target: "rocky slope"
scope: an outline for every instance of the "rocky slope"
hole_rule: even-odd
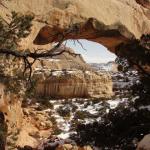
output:
[[[36,61],[38,62],[34,65],[36,71],[44,69],[47,70],[45,69],[56,70],[62,70],[64,69],[69,70],[73,69],[80,70],[92,70],[90,71],[94,70],[86,63],[81,55],[76,53],[75,52],[74,50],[70,48],[65,46],[66,45],[62,45],[60,48],[55,51],[56,52],[58,52],[65,51],[65,52],[59,55],[55,56],[51,58],[44,59],[40,59],[40,61]]]
[[[5,114],[5,118],[7,123],[8,128],[7,139],[7,145],[9,150],[11,149],[14,150],[18,147],[16,146],[22,146],[29,145],[33,147],[36,147],[39,143],[40,138],[45,138],[49,137],[53,127],[51,120],[49,120],[49,114],[45,112],[43,112],[37,109],[40,106],[35,105],[31,105],[31,107],[26,107],[22,108],[22,100],[24,100],[17,95],[13,93],[7,94],[5,92],[6,89],[4,84],[0,83],[0,96],[1,94],[0,103],[0,112],[2,112]],[[0,127],[0,131],[1,133],[1,129]],[[29,101],[31,100],[26,100]]]

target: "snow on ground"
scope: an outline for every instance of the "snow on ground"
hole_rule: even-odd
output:
[[[58,138],[65,139],[69,138],[70,134],[69,132],[65,133],[62,133],[57,136]]]
[[[109,113],[110,109],[114,109],[121,103],[125,103],[125,105],[128,101],[127,95],[129,92],[129,88],[128,90],[127,86],[132,86],[133,82],[137,81],[136,72],[132,72],[135,74],[133,76],[131,73],[131,79],[130,76],[126,79],[122,79],[126,76],[120,73],[118,75],[114,74],[113,79],[113,81],[117,87],[116,91],[117,93],[115,97],[115,98],[107,100],[99,100],[101,99],[96,100],[77,98],[57,100],[50,100],[49,102],[53,105],[53,109],[48,109],[44,111],[46,111],[51,112],[51,116],[54,117],[57,124],[57,126],[61,131],[57,136],[60,138],[65,139],[69,137],[71,133],[74,133],[75,131],[74,127],[79,123],[86,124],[91,123],[95,121],[101,121],[101,113],[104,112]],[[64,73],[72,73],[75,71],[65,71],[55,70],[52,75],[58,75]],[[146,108],[150,110],[150,106],[141,106],[140,109],[144,109]],[[86,71],[86,75],[87,74],[91,73],[88,71]],[[131,100],[134,101],[137,97],[136,97]],[[134,111],[136,110],[131,110]]]
[[[148,109],[150,112],[150,105],[146,106],[142,106],[138,109]]]
[[[50,58],[52,59],[48,59],[48,61],[53,62],[59,62],[61,60],[59,59],[54,58],[56,59],[54,59]]]
[[[52,113],[52,117],[54,117],[57,123],[58,128],[62,131],[61,133],[57,135],[60,138],[64,139],[68,138],[71,133],[75,131],[72,130],[72,123],[75,121],[80,122],[86,124],[91,123],[97,121],[101,121],[101,118],[99,114],[99,111],[103,109],[105,107],[102,105],[104,101],[99,101],[101,100],[94,101],[89,99],[74,98],[72,99],[64,100],[66,99],[59,100],[51,100],[49,101],[53,106],[54,109],[48,109],[44,111],[51,111]],[[119,99],[106,101],[106,103],[111,107],[108,109],[106,109],[106,113],[110,112],[109,111],[109,109],[113,109],[118,106],[119,103],[124,101],[126,100],[125,98],[121,100]],[[68,107],[70,111],[70,115],[66,117],[61,115],[57,110],[61,108],[65,108],[61,110],[66,110]],[[80,118],[75,118],[76,115],[76,117],[78,116]],[[73,108],[76,107],[76,108],[74,111]]]
[[[110,100],[106,101],[110,104],[110,108],[113,109],[117,107],[119,103],[119,99],[118,99],[114,101],[112,100]]]

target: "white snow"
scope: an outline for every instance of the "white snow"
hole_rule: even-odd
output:
[[[61,104],[55,104],[54,106],[54,110],[55,110],[61,106],[64,106]]]
[[[142,106],[138,109],[148,109],[150,112],[150,105],[146,106]]]
[[[120,101],[120,99],[116,99],[118,100],[110,100],[106,101],[110,104],[110,108],[112,109],[115,109],[118,105]]]
[[[65,139],[69,138],[70,134],[69,132],[65,133],[62,133],[56,136],[59,138],[64,139]]]
[[[48,59],[48,61],[53,62],[59,62],[61,60],[59,59],[54,59],[50,58],[52,59]]]
[[[55,71],[53,72],[52,73],[53,76],[58,76],[62,74],[62,71]]]

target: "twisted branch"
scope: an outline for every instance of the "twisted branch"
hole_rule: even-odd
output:
[[[64,49],[59,52],[55,51],[61,46],[64,41],[66,36],[71,33],[75,33],[77,32],[76,29],[77,31],[76,27],[74,30],[74,26],[71,28],[70,28],[62,33],[58,33],[57,36],[59,37],[59,41],[58,44],[49,50],[45,51],[40,51],[40,50],[32,52],[30,51],[25,51],[23,52],[16,50],[5,49],[5,48],[0,49],[0,54],[3,55],[11,55],[15,57],[16,58],[21,58],[23,60],[24,64],[24,69],[23,74],[24,76],[27,71],[28,69],[29,71],[28,81],[31,82],[32,68],[32,67],[35,62],[41,58],[51,58],[55,56],[61,55],[63,53],[67,53],[73,56],[76,56],[81,54],[76,54],[71,52]],[[31,62],[28,60],[33,59],[33,61]]]

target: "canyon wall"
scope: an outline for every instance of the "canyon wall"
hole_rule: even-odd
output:
[[[89,71],[85,71],[85,72],[77,70],[73,71],[72,70],[70,71],[55,71],[48,77],[44,80],[42,78],[41,82],[39,79],[36,87],[37,95],[38,95],[42,97],[61,98],[70,98],[79,97],[84,98],[82,97],[89,98],[109,98],[113,95],[112,88],[112,83],[111,76],[108,74],[97,74],[93,72]]]

